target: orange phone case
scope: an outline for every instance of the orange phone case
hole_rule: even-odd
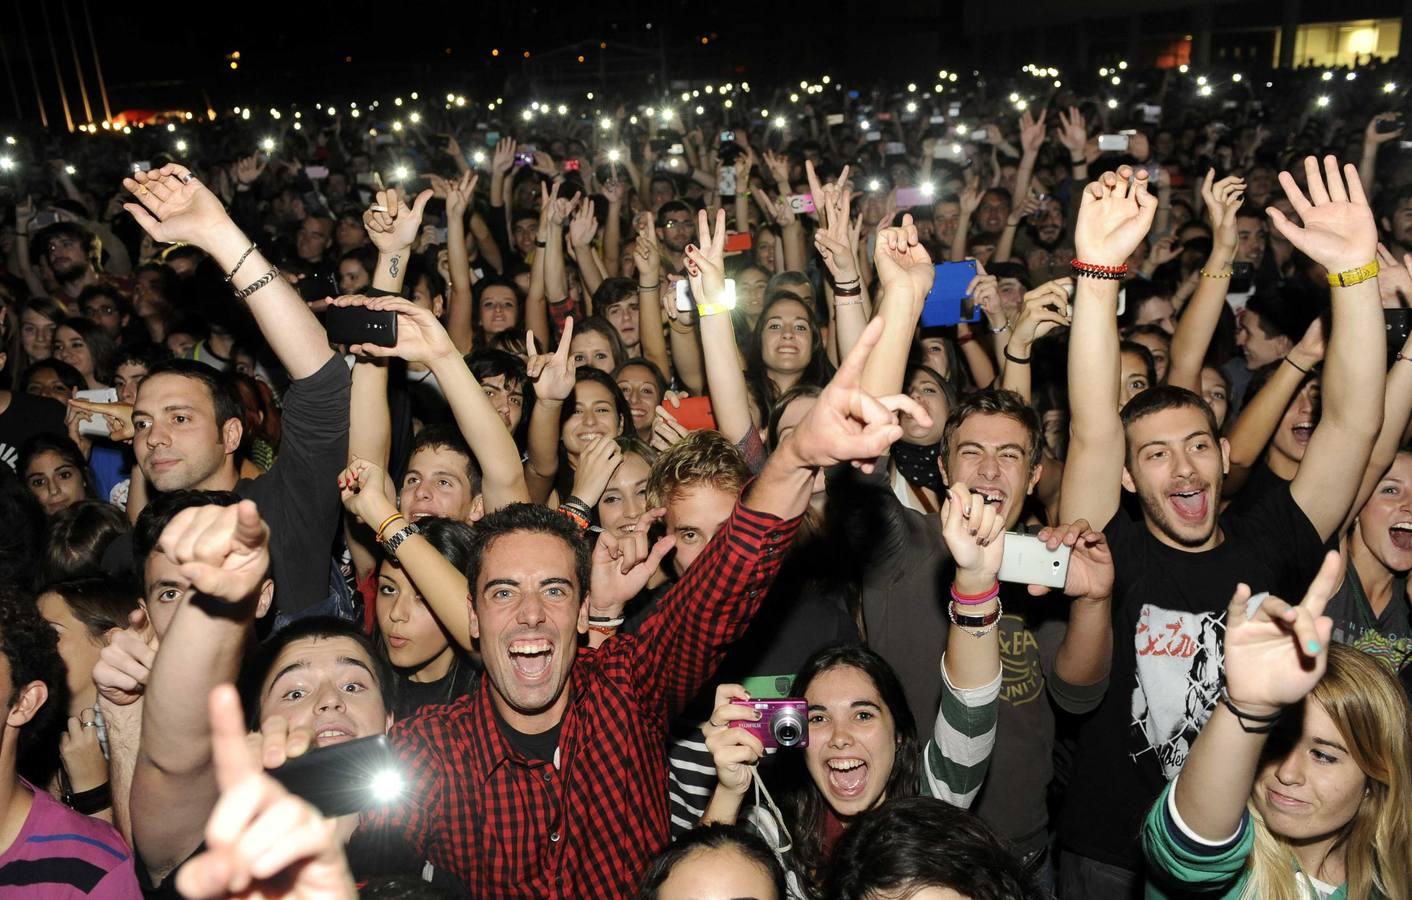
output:
[[[688,430],[716,430],[716,425],[709,397],[689,397],[681,400],[678,408],[672,408],[669,404],[667,408],[682,427]]]

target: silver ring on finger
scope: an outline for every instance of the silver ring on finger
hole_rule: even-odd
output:
[[[195,180],[195,176],[189,173],[186,173],[179,176],[179,180],[184,184],[187,184]]]

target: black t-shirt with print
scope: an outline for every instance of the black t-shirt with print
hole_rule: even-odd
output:
[[[64,406],[55,400],[20,392],[11,392],[7,406],[0,413],[0,461],[17,471],[19,459],[19,449],[29,438],[45,433],[61,436],[67,435]]]
[[[1165,545],[1149,532],[1144,522],[1118,514],[1105,530],[1115,564],[1114,649],[1109,690],[1094,716],[1081,727],[1073,777],[1060,820],[1060,839],[1066,849],[1103,862],[1137,871],[1141,868],[1140,825],[1165,783],[1179,771],[1220,694],[1225,613],[1237,584],[1244,581],[1256,592],[1268,591],[1286,598],[1299,598],[1322,562],[1324,542],[1286,487],[1274,490],[1246,514],[1222,516],[1223,541],[1210,551],[1188,552]]]
[[[1412,618],[1409,614],[1406,574],[1393,578],[1391,600],[1380,614],[1374,615],[1358,572],[1350,559],[1343,582],[1324,611],[1333,621],[1332,640],[1357,648],[1388,664],[1394,672],[1401,672],[1412,664]]]

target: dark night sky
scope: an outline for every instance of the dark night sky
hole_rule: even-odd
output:
[[[462,91],[474,95],[509,92],[532,82],[536,88],[593,88],[602,54],[605,71],[625,89],[639,89],[665,56],[669,77],[736,78],[811,77],[830,70],[842,76],[848,61],[863,58],[858,43],[909,33],[917,68],[930,68],[938,56],[935,4],[906,3],[891,10],[889,20],[852,16],[858,0],[837,3],[807,24],[798,24],[801,8],[790,3],[704,5],[677,0],[653,3],[625,0],[608,5],[535,0],[498,4],[476,3],[246,2],[236,5],[169,7],[159,13],[151,4],[88,1],[113,108],[154,106],[201,108],[203,90],[217,106],[372,97],[417,89]],[[33,94],[26,55],[31,52],[51,113],[59,103],[41,8],[46,8],[72,106],[80,105],[63,12],[68,6],[92,101],[97,104],[96,82],[82,15],[84,0],[46,0],[45,4],[0,2],[0,33],[25,114],[33,116]],[[0,84],[0,119],[14,114],[8,79]],[[655,55],[640,61],[617,47],[640,47]],[[726,13],[710,24],[699,15],[706,7]],[[241,51],[239,71],[230,71],[227,53]],[[587,43],[552,60],[550,52],[579,42]],[[22,8],[28,41],[22,37],[16,15]],[[941,30],[955,46],[960,28]],[[521,55],[527,49],[534,55],[528,69]],[[870,73],[880,57],[866,54]]]

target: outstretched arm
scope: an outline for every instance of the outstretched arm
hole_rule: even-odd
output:
[[[746,381],[738,359],[730,313],[724,302],[724,244],[726,229],[724,208],[716,211],[714,231],[704,209],[698,212],[697,233],[701,251],[687,254],[686,266],[699,319],[702,345],[711,404],[719,431],[734,445],[743,440],[752,426]]]
[[[1369,348],[1381,347],[1385,329],[1376,278],[1367,278],[1349,286],[1332,286],[1332,324],[1321,386],[1323,413],[1290,489],[1295,500],[1325,541],[1349,515],[1382,422],[1386,364],[1382,352],[1369,352]],[[1326,156],[1322,174],[1313,156],[1304,161],[1310,197],[1302,192],[1287,171],[1279,179],[1304,227],[1296,226],[1274,207],[1268,211],[1276,228],[1300,250],[1325,267],[1332,280],[1357,281],[1349,272],[1376,261],[1377,232],[1373,216],[1353,165],[1345,165],[1341,173],[1336,158]]]
[[[181,242],[194,244],[209,254],[228,275],[240,263],[230,282],[239,297],[250,297],[249,307],[266,340],[292,378],[299,380],[315,373],[333,356],[324,330],[306,304],[258,249],[250,250],[252,242],[229,217],[219,199],[184,166],[170,162],[157,171],[132,173],[122,184],[138,199],[123,206],[155,240],[165,243]]]
[[[1244,181],[1233,175],[1214,183],[1214,170],[1209,170],[1201,188],[1206,215],[1214,236],[1212,251],[1201,271],[1200,282],[1195,294],[1185,307],[1173,338],[1167,380],[1168,384],[1201,393],[1200,374],[1210,342],[1217,328],[1230,284],[1230,270],[1237,243],[1235,216],[1244,199]]]
[[[525,464],[525,478],[531,503],[544,503],[549,499],[559,466],[560,415],[563,404],[571,397],[577,374],[568,357],[573,330],[573,320],[570,316],[565,322],[564,332],[554,353],[537,354],[535,338],[532,332],[527,335],[528,362],[527,373],[536,394],[536,403],[531,415],[527,442],[528,458]]]
[[[200,842],[201,826],[215,801],[217,789],[212,768],[210,723],[197,699],[221,683],[234,683],[257,610],[272,597],[269,579],[269,532],[253,502],[245,500],[234,506],[198,506],[181,511],[163,531],[157,546],[190,582],[189,594],[172,601],[179,604],[155,657],[145,695],[141,741],[132,784],[131,805],[134,842],[149,870],[162,876],[192,852]]]
[[[1060,508],[1060,521],[1072,522],[1082,519],[1101,531],[1118,511],[1125,443],[1118,407],[1120,368],[1116,307],[1119,281],[1077,277],[1069,347],[1069,393],[1071,408],[1071,441],[1065,469]],[[1109,172],[1085,188],[1075,228],[1076,260],[1081,263],[1113,267],[1122,266],[1137,244],[1145,238],[1155,212],[1156,199],[1147,192],[1147,173],[1123,166],[1115,173]]]

